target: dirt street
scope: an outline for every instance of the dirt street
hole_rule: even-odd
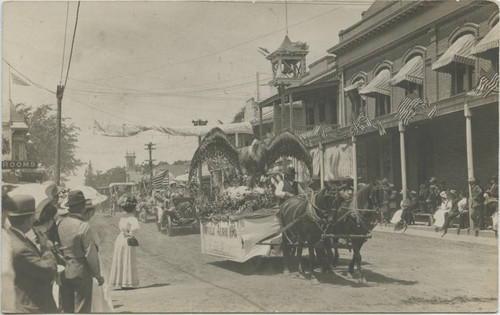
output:
[[[375,232],[362,249],[363,266],[367,284],[360,284],[339,275],[347,270],[347,266],[352,254],[345,250],[340,250],[341,264],[333,274],[314,273],[318,280],[306,280],[293,274],[286,276],[282,274],[282,259],[278,257],[265,259],[260,269],[254,274],[246,275],[243,265],[200,254],[200,235],[184,233],[170,237],[158,232],[155,223],[141,224],[141,230],[136,234],[140,244],[138,252],[140,287],[134,290],[112,289],[111,294],[116,312],[328,312],[493,312],[497,310],[497,247],[410,235]],[[100,229],[105,239],[100,249],[107,277],[110,269],[119,216],[113,217],[98,215],[92,219],[94,227]]]

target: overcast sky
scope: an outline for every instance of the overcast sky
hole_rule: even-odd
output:
[[[148,157],[143,145],[150,141],[158,145],[153,158],[172,162],[179,159],[190,159],[197,145],[196,137],[171,137],[151,131],[131,138],[110,138],[92,134],[93,121],[150,125],[190,125],[193,119],[229,122],[250,97],[256,97],[256,72],[260,72],[261,84],[267,83],[271,77],[271,65],[257,50],[260,46],[272,51],[280,45],[285,35],[286,16],[284,2],[246,2],[81,2],[79,17],[70,72],[63,101],[63,117],[69,117],[81,129],[78,157],[85,162],[91,161],[95,168],[104,171],[112,167],[125,165],[125,151],[135,151],[139,165]],[[64,64],[64,75],[67,67],[78,2],[43,2],[3,2],[2,57],[23,75],[53,92],[60,81],[67,11],[69,11]],[[308,64],[326,55],[326,50],[338,42],[338,32],[360,20],[362,11],[366,10],[372,1],[346,1],[317,3],[301,1],[288,3],[289,36],[291,40],[307,42],[309,46]],[[56,103],[56,96],[40,88],[12,85],[10,98],[16,103],[22,102],[34,106]],[[9,97],[9,66],[2,61],[2,105],[6,104]],[[261,100],[271,95],[271,89],[266,86],[260,86]],[[83,167],[77,177],[71,179],[70,185],[81,184],[83,179]]]

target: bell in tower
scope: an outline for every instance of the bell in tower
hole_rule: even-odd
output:
[[[299,85],[301,78],[305,75],[306,69],[306,56],[308,53],[308,45],[303,42],[291,42],[287,34],[282,43],[278,49],[267,56],[266,58],[271,61],[273,73],[273,79],[268,83],[272,86],[284,85],[291,86]]]

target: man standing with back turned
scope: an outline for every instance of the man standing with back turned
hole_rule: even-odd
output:
[[[100,286],[104,283],[104,279],[101,275],[99,259],[96,246],[91,233],[89,224],[86,222],[84,217],[86,200],[82,191],[76,190],[68,193],[68,201],[66,205],[69,209],[70,214],[60,222],[58,229],[61,244],[67,264],[62,280],[62,305],[64,313],[90,313],[92,302],[92,278],[96,278]]]

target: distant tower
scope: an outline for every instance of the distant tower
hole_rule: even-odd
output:
[[[129,152],[127,151],[125,156],[126,162],[126,181],[129,182],[134,182],[137,180],[136,177],[136,167],[135,162],[136,156],[134,152]]]
[[[269,83],[269,85],[274,86],[284,85],[291,86],[296,86],[300,84],[300,80],[306,74],[306,56],[308,53],[308,44],[301,42],[291,42],[287,34],[282,43],[278,49],[270,54],[266,58],[271,62],[273,73],[273,78]]]

